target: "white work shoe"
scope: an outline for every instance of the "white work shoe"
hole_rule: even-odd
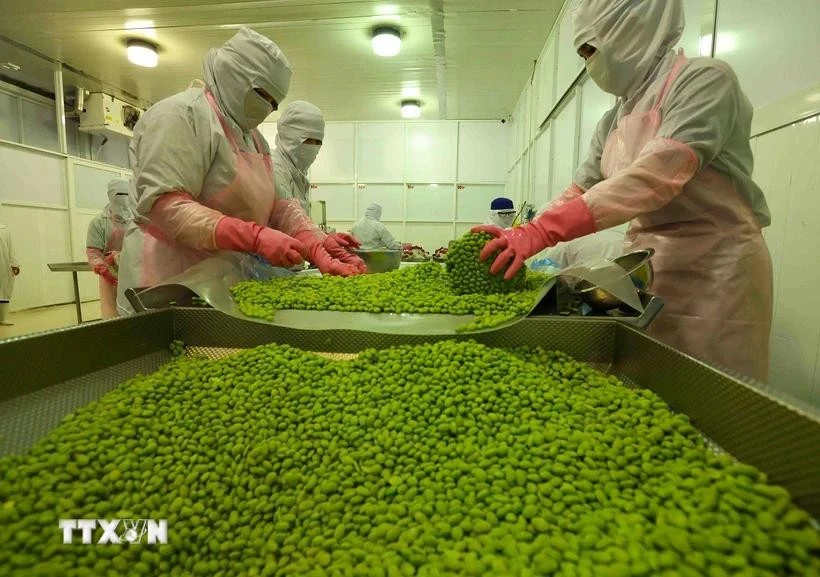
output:
[[[10,306],[9,302],[2,302],[0,305],[0,325],[5,326],[12,326],[15,324],[7,320],[8,311]]]

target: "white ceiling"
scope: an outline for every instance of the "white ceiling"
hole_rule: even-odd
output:
[[[264,0],[227,2],[223,0],[0,0],[0,34],[20,46],[0,41],[0,63],[13,62],[22,67],[18,74],[36,84],[49,84],[51,65],[27,53],[26,46],[83,74],[65,73],[66,87],[81,84],[90,89],[111,92],[144,107],[185,88],[192,79],[201,77],[201,60],[206,51],[226,41],[240,25],[249,26],[273,39],[283,49],[295,71],[288,100],[309,100],[321,108],[329,120],[378,120],[397,119],[403,84],[414,83],[420,88],[424,119],[439,119],[439,81],[446,94],[447,119],[498,119],[511,112],[564,0],[397,0],[381,2],[366,0]],[[145,34],[125,28],[134,21],[151,22],[153,40],[160,48],[160,65],[154,69],[139,68],[126,61],[124,40]],[[396,23],[403,32],[402,54],[394,58],[379,58],[371,52],[369,36],[374,25]],[[446,53],[444,77],[437,77],[433,32],[436,6],[443,7],[444,48]]]

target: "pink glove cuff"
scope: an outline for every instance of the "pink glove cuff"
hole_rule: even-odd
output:
[[[262,230],[262,227],[253,222],[249,222],[233,217],[225,216],[218,221],[215,230],[215,238],[217,249],[250,253],[256,252],[259,234]]]
[[[308,250],[309,260],[315,264],[316,251],[323,246],[324,238],[317,235],[314,231],[308,230],[302,230],[293,235],[293,237],[304,244]]]
[[[537,232],[542,245],[536,252],[563,242],[591,234],[596,233],[596,226],[594,218],[582,195],[573,199],[544,214],[529,225]]]

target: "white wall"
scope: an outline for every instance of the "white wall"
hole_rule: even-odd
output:
[[[492,198],[504,195],[506,176],[505,154],[508,126],[496,121],[409,121],[405,122],[327,122],[322,150],[311,170],[311,201],[325,200],[328,225],[347,232],[372,201],[383,205],[382,220],[398,240],[420,245],[432,253],[473,226],[485,222]],[[265,123],[261,131],[269,140],[275,136],[275,123]]]
[[[704,0],[684,0],[687,24],[681,43],[688,56],[711,55],[712,39],[716,31],[715,55],[731,63],[746,94],[756,107],[752,143],[756,163],[754,177],[764,190],[772,213],[772,225],[763,231],[774,263],[775,300],[771,349],[770,385],[820,407],[820,292],[820,268],[813,265],[820,248],[820,128],[820,39],[817,33],[818,4],[816,0],[793,0],[785,10],[782,1],[721,0],[717,4]],[[521,98],[512,113],[514,126],[520,133],[508,139],[508,192],[518,191],[537,207],[561,193],[577,164],[582,161],[598,118],[614,103],[614,98],[601,92],[580,70],[568,44],[569,17],[566,5],[538,60],[533,82],[524,87]],[[520,162],[529,155],[530,179],[521,179]],[[527,129],[523,128],[520,119],[526,119]]]
[[[105,143],[78,132],[76,120],[67,119],[67,153],[60,152],[54,102],[3,84],[0,88],[0,221],[9,227],[15,252],[21,266],[21,274],[17,277],[11,302],[12,310],[16,310],[71,302],[74,297],[70,273],[52,273],[46,265],[50,263],[85,260],[86,231],[89,223],[107,202],[106,191],[109,179],[127,176],[127,141],[111,141]],[[98,299],[97,278],[91,273],[79,273],[80,297],[85,301]],[[119,166],[103,164],[76,157],[98,155]]]

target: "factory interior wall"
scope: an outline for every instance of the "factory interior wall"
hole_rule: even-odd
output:
[[[311,201],[325,201],[327,224],[339,231],[348,231],[355,221],[363,216],[368,205],[375,202],[383,206],[382,220],[397,240],[421,246],[431,253],[476,225],[487,221],[491,199],[505,194],[505,154],[507,125],[497,121],[422,121],[370,122],[327,122],[322,150],[311,170]],[[265,122],[260,129],[270,143],[275,142],[276,124]],[[522,199],[515,197],[516,205]]]
[[[802,400],[820,407],[820,301],[816,288],[820,282],[820,269],[813,262],[820,251],[820,162],[820,59],[797,56],[820,53],[820,37],[816,34],[817,0],[793,0],[786,11],[781,1],[765,0],[751,4],[742,0],[684,0],[687,25],[681,44],[687,55],[716,56],[731,64],[755,110],[751,141],[755,159],[754,179],[765,192],[772,215],[772,224],[763,231],[773,259],[775,295],[771,350],[770,384]],[[575,168],[582,162],[597,120],[616,100],[589,81],[571,42],[571,10],[575,1],[568,0],[536,64],[535,71],[512,112],[507,145],[507,192],[527,200],[537,209],[560,194],[571,181]]]
[[[378,202],[384,206],[383,220],[397,239],[422,246],[432,252],[486,219],[491,199],[504,194],[506,126],[498,121],[408,121],[402,122],[328,122],[324,147],[312,171],[312,200],[325,200],[328,224],[341,231],[348,230],[370,202]],[[9,85],[0,85],[0,221],[9,227],[22,274],[16,279],[12,311],[72,302],[71,274],[50,272],[47,263],[85,260],[85,240],[88,224],[105,205],[107,182],[113,178],[129,177],[126,140],[103,140],[79,132],[76,119],[66,118],[66,151],[60,149],[54,101]],[[79,273],[81,301],[98,299],[98,282],[92,273]],[[275,122],[263,123],[261,130],[272,145],[275,141]]]

